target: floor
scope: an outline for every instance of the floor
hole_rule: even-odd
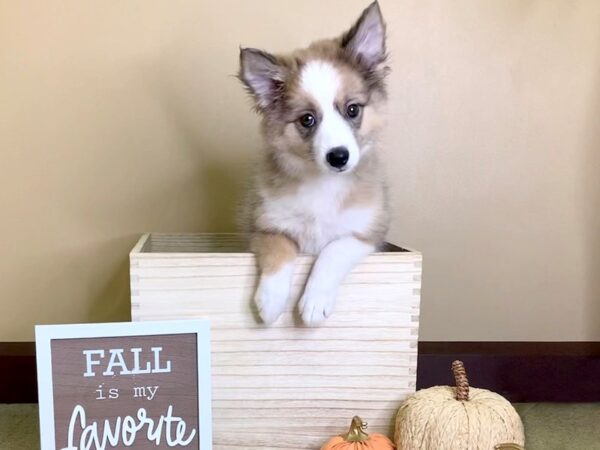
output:
[[[541,404],[534,403],[515,405],[523,420],[526,432],[526,450],[600,450],[600,404]],[[0,450],[27,450],[39,448],[37,405],[0,405]]]

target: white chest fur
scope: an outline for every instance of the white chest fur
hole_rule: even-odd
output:
[[[265,196],[262,211],[258,219],[259,223],[282,231],[296,239],[300,247],[300,251],[306,253],[317,253],[327,244],[335,239],[357,233],[365,233],[373,221],[375,208],[366,206],[344,208],[343,204],[348,194],[350,180],[340,176],[335,176],[312,180],[301,185],[298,189],[288,194],[276,196]]]

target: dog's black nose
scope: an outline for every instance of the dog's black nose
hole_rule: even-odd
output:
[[[349,159],[349,150],[345,147],[335,147],[330,150],[326,155],[326,159],[330,166],[335,167],[333,168],[339,169],[343,168],[347,163]]]

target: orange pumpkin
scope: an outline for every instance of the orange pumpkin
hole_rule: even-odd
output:
[[[367,425],[357,415],[353,419],[348,433],[333,438],[324,445],[320,450],[395,450],[396,448],[393,442],[384,435],[377,433],[368,434],[365,432]]]

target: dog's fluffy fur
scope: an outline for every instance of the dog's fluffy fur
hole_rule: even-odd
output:
[[[385,25],[376,1],[366,9],[352,28],[338,38],[320,41],[289,55],[275,56],[260,50],[241,48],[239,77],[253,97],[256,109],[262,117],[262,131],[266,150],[255,178],[251,198],[247,202],[252,249],[256,255],[261,275],[255,298],[262,320],[267,323],[275,321],[284,309],[289,297],[295,256],[299,252],[314,253],[317,257],[299,304],[299,310],[306,325],[318,324],[331,314],[338,286],[351,269],[383,241],[388,225],[388,206],[385,186],[377,158],[376,147],[386,95],[384,80],[386,73]],[[341,168],[329,162],[331,149],[346,149],[347,160]]]

